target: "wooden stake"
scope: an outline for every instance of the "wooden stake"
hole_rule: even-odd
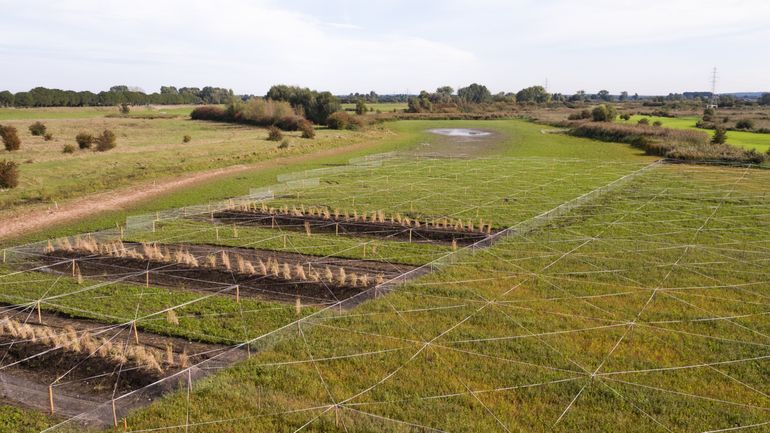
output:
[[[275,228],[275,216],[272,216],[271,219],[271,228]]]
[[[218,241],[220,240],[219,235],[219,228],[217,227],[215,227],[216,240]]]
[[[335,223],[335,235],[338,236],[339,234],[339,223]]]
[[[118,422],[116,410],[115,402],[114,398],[111,402],[112,406],[113,418],[114,427],[118,427]]]
[[[240,303],[240,296],[239,285],[237,285],[235,286],[236,302],[239,303]]]
[[[148,270],[145,274],[145,282],[146,288],[149,288],[149,272]]]
[[[283,248],[286,248],[287,244],[287,236],[285,235],[283,235]]]
[[[300,296],[297,296],[295,299],[295,312],[298,317],[301,316],[302,305],[301,304],[301,300]]]
[[[3,249],[2,260],[3,263],[6,263],[6,249]]]
[[[123,424],[124,432],[127,432],[128,431],[127,420],[126,418],[123,418]]]
[[[340,423],[339,414],[339,406],[335,406],[335,426],[338,427],[339,427]]]
[[[41,310],[40,301],[38,301],[36,306],[37,308],[38,323],[41,324],[43,324]]]
[[[412,229],[409,229],[409,241],[411,244],[412,240]]]
[[[156,232],[156,220],[153,220],[152,225],[152,231],[153,233]]]
[[[53,390],[52,385],[49,385],[48,389],[49,399],[50,411],[51,415],[54,415],[55,413],[54,401],[53,396]]]
[[[138,331],[137,326],[135,320],[132,324],[135,342],[136,345],[140,345]]]

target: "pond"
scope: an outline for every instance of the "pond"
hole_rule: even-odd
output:
[[[435,134],[454,137],[482,137],[491,135],[491,132],[481,130],[464,128],[441,128],[437,129],[431,129],[427,131]]]

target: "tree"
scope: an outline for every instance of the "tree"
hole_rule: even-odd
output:
[[[492,96],[490,92],[486,86],[475,83],[473,83],[466,87],[458,89],[457,93],[459,98],[467,102],[474,103],[478,103],[487,102],[491,100]]]
[[[727,134],[725,130],[721,128],[717,128],[715,131],[711,141],[714,144],[723,144],[725,143],[727,138]]]
[[[522,89],[516,95],[516,101],[520,103],[528,102],[537,103],[548,103],[551,99],[551,95],[547,92],[543,86],[533,86]]]
[[[622,91],[619,97],[619,101],[624,102],[628,100],[629,96],[628,92],[626,91]]]
[[[94,140],[96,144],[96,150],[100,152],[107,151],[116,147],[116,137],[115,133],[110,130],[104,130],[101,134],[97,136]]]
[[[758,101],[760,105],[770,105],[770,93],[763,93],[759,99]],[[2,103],[2,98],[0,93],[0,103]]]
[[[4,91],[0,92],[0,107],[10,107],[14,105],[14,96],[11,92],[7,91]]]
[[[326,124],[328,117],[333,113],[340,111],[341,107],[338,99],[329,92],[319,92],[306,88],[302,88],[295,86],[273,85],[266,94],[266,98],[277,101],[286,101],[301,115],[318,124]]]
[[[365,114],[368,110],[366,105],[363,99],[359,99],[356,103],[355,110],[356,114],[360,115]]]
[[[617,115],[617,112],[614,106],[605,104],[601,104],[594,108],[591,113],[593,121],[598,122],[613,122]]]
[[[608,90],[600,90],[597,94],[597,95],[601,100],[609,102],[610,101],[613,99]]]

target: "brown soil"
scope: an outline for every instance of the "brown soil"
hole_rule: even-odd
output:
[[[147,404],[164,393],[186,385],[187,373],[179,374],[182,368],[166,366],[163,372],[141,369],[127,363],[122,366],[114,360],[68,351],[39,343],[14,341],[8,336],[0,337],[0,396],[23,406],[49,411],[50,407],[48,386],[54,383],[53,395],[56,414],[70,417],[89,412],[81,421],[85,424],[102,425],[112,425],[113,419],[111,399],[132,392],[131,396],[116,401],[116,412],[119,419],[133,409]],[[187,354],[191,366],[207,360],[206,367],[223,367],[245,358],[246,352],[224,346],[192,342],[182,339],[138,331],[139,344],[165,351],[169,343],[177,357],[181,352]],[[42,324],[55,329],[63,329],[66,325],[80,332],[88,330],[91,334],[116,341],[133,342],[134,334],[126,327],[114,327],[90,320],[76,319],[55,313],[41,312]],[[0,314],[0,319],[8,318],[32,324],[38,324],[38,313],[6,311]],[[191,380],[199,379],[209,373],[197,367],[190,367]],[[165,377],[171,378],[156,383]]]
[[[366,141],[352,145],[318,151],[309,154],[280,158],[249,165],[238,165],[183,175],[96,194],[85,196],[46,210],[39,208],[25,210],[10,216],[3,216],[3,223],[0,227],[0,239],[6,239],[54,226],[59,226],[81,218],[91,217],[100,213],[130,208],[132,206],[177,190],[191,187],[212,180],[246,171],[263,169],[302,162],[318,158],[339,155],[371,146],[373,142]]]
[[[188,251],[197,258],[201,266],[196,268],[180,264],[102,255],[89,255],[79,252],[57,251],[41,258],[53,271],[72,274],[72,263],[61,258],[77,259],[77,266],[84,277],[129,281],[137,283],[168,286],[191,290],[220,291],[224,294],[235,295],[235,290],[227,287],[239,285],[239,295],[294,303],[297,296],[304,304],[320,304],[334,302],[351,297],[375,286],[375,277],[380,274],[385,281],[412,270],[412,266],[373,261],[311,256],[301,254],[241,248],[227,248],[209,245],[183,245],[165,244],[159,246],[172,252],[181,249]],[[301,265],[307,270],[314,269],[323,275],[327,267],[336,274],[341,266],[347,274],[369,275],[369,285],[341,285],[324,281],[318,282],[269,276],[241,274],[225,268],[219,263],[217,268],[202,267],[206,257],[211,254],[221,257],[221,251],[227,252],[232,264],[232,268],[236,269],[236,257],[240,256],[256,266],[259,259],[266,263],[270,259],[279,263],[290,263],[293,272],[295,263]],[[124,243],[126,248],[135,248],[141,252],[141,245],[132,243]]]
[[[227,210],[213,213],[214,218],[223,223],[246,225],[274,226],[283,229],[299,231],[305,231],[305,223],[309,224],[311,232],[337,233],[341,235],[350,234],[373,236],[394,239],[411,240],[415,242],[435,242],[450,243],[454,240],[459,244],[471,244],[486,238],[488,234],[477,231],[463,231],[447,228],[429,226],[409,227],[396,223],[387,222],[355,221],[346,221],[342,219],[326,218],[306,215],[302,216],[296,216],[281,214],[273,214],[257,211]]]

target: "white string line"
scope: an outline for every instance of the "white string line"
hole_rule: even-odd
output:
[[[343,409],[367,416],[378,419],[417,428],[421,431],[430,431],[444,433],[449,433],[449,432],[435,428],[422,425],[416,423],[399,420],[367,412],[362,411],[348,406],[342,406]]]
[[[673,431],[665,425],[660,422],[654,417],[636,405],[636,403],[632,401],[625,397],[621,394],[615,389],[603,381],[599,380],[598,382],[602,385],[609,389],[623,400],[631,404],[634,408],[638,410],[645,416],[650,419],[656,424],[660,426],[670,433],[673,433]]]
[[[646,303],[642,307],[634,319],[630,324],[593,373],[592,378],[598,373],[617,348],[633,328],[634,323],[643,313],[654,298],[658,289],[654,289]],[[580,390],[557,419],[553,426],[558,424],[564,417],[568,413],[571,408],[590,382],[587,382]],[[718,210],[723,202],[716,206],[712,212],[693,235],[693,239],[696,239],[701,229],[707,225],[711,218]],[[686,247],[685,249],[666,275],[664,277],[661,283],[667,280],[672,273],[678,263],[686,254],[688,250]],[[744,171],[742,176],[734,183],[733,190],[735,189],[735,185],[743,179],[748,172]]]
[[[766,421],[768,422],[764,422],[750,425],[733,427],[721,429],[705,431],[701,433],[718,433],[732,431],[742,430],[752,428],[760,427],[770,425],[770,421]]]
[[[605,377],[604,380],[620,383],[636,387],[639,387],[653,390],[665,393],[673,394],[687,397],[715,402],[729,405],[742,407],[755,410],[770,411],[770,407],[765,407],[757,406],[741,403],[704,396],[661,388],[643,384],[616,379],[609,377]]]
[[[770,395],[767,394],[744,382],[733,376],[718,369],[713,366],[709,365],[708,368],[724,376],[753,391],[763,396],[770,401]]]
[[[686,369],[693,369],[705,367],[709,367],[754,361],[770,359],[770,355],[764,355],[755,357],[712,362],[708,363],[694,364],[681,366],[663,367],[646,369],[630,370],[603,372],[597,373],[596,377],[603,377],[627,374],[638,374],[651,372],[672,371]]]
[[[657,330],[693,336],[701,338],[727,342],[737,344],[758,346],[763,347],[770,348],[770,344],[766,344],[757,342],[744,341],[740,340],[703,334],[675,329],[666,327],[649,325],[649,324],[642,322],[636,322],[637,326],[642,326]]]

